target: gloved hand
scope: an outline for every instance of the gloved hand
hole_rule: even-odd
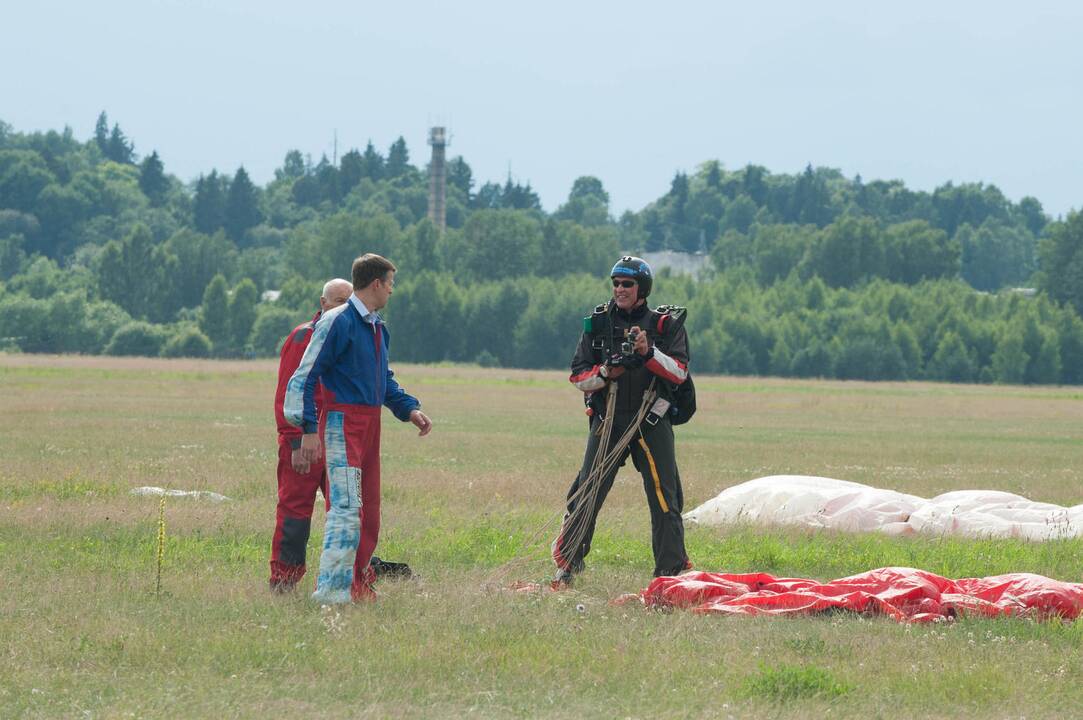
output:
[[[620,367],[626,370],[633,370],[642,367],[646,360],[643,356],[636,353],[629,355],[625,355],[619,352],[612,354],[607,363],[612,367]]]

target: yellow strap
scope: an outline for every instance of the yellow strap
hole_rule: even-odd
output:
[[[644,451],[649,464],[657,498],[663,512],[668,512],[669,508],[664,498],[660,485],[660,480],[653,457],[642,435],[639,439],[639,444]]]

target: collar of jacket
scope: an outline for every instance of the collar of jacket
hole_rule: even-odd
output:
[[[619,308],[616,308],[616,315],[624,320],[633,321],[637,321],[643,318],[649,310],[646,302],[633,308],[629,311],[625,311]]]
[[[368,322],[374,325],[382,321],[378,313],[370,311],[360,299],[352,293],[348,301],[354,308],[365,322]]]

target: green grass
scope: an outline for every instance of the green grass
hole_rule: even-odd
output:
[[[808,698],[835,698],[846,694],[853,690],[853,686],[835,678],[831,672],[813,665],[796,666],[783,664],[776,667],[760,666],[756,674],[749,676],[744,682],[741,693],[747,697],[762,697],[772,701],[785,702]]]
[[[1083,622],[968,619],[945,625],[911,626],[845,614],[784,618],[719,617],[610,605],[612,598],[641,590],[650,580],[649,522],[639,478],[623,470],[606,505],[585,575],[569,593],[512,592],[511,582],[548,579],[548,548],[567,486],[581,459],[584,426],[580,401],[561,373],[481,370],[464,366],[398,367],[398,377],[421,396],[437,425],[425,439],[385,415],[381,557],[410,562],[417,580],[381,583],[376,604],[326,610],[310,603],[305,592],[280,598],[266,592],[266,567],[274,510],[274,426],[270,411],[274,364],[0,357],[0,389],[6,401],[0,435],[0,717],[647,717],[1065,717],[1065,709],[1083,707]],[[1061,504],[1078,504],[1083,483],[1083,405],[1070,390],[704,378],[698,380],[700,415],[676,435],[688,510],[741,480],[784,472],[829,475],[927,496],[950,489],[991,487]],[[950,537],[905,537],[742,526],[718,529],[690,526],[688,548],[698,569],[830,579],[888,565],[913,566],[955,578],[1024,571],[1075,581],[1083,580],[1083,541],[970,540]],[[163,594],[154,595],[157,499],[128,493],[141,485],[213,490],[233,498],[222,505],[191,498],[167,499]],[[318,508],[309,549],[310,568],[315,571],[323,512]]]

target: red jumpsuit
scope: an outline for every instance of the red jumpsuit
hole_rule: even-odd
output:
[[[270,564],[270,585],[272,589],[286,590],[294,586],[305,574],[306,551],[316,493],[320,489],[327,498],[324,459],[311,464],[309,473],[301,474],[293,469],[291,461],[292,450],[300,447],[301,429],[289,423],[284,417],[283,406],[288,382],[298,366],[310,341],[313,327],[321,313],[317,313],[313,320],[300,325],[291,332],[282,345],[275,398],[275,413],[278,431],[278,501]],[[322,407],[322,392],[317,388],[317,404]]]

